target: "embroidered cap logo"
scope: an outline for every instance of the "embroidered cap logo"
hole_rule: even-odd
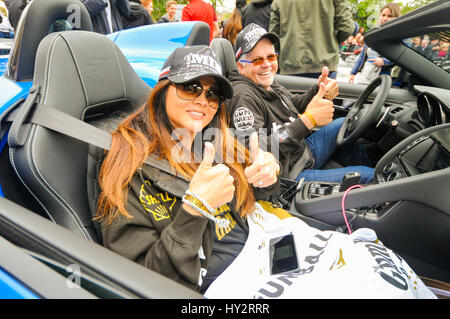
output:
[[[185,56],[184,60],[185,62],[187,72],[186,73],[185,78],[188,79],[198,75],[199,72],[204,73],[211,73],[222,74],[222,69],[219,63],[213,57],[208,54],[204,54],[203,55],[201,51],[197,53],[191,53]]]
[[[266,33],[267,33],[264,29],[258,26],[255,26],[244,35],[244,39],[246,40],[246,50],[248,50],[253,47],[253,46],[260,38],[260,37]]]

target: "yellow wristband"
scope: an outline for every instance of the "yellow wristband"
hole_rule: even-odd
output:
[[[207,212],[208,210],[201,201],[194,197],[195,196],[190,195],[186,195],[185,198],[187,200],[199,208]]]
[[[307,111],[306,111],[302,114],[306,116],[307,116],[314,128],[315,127],[316,127],[317,124],[312,115]]]

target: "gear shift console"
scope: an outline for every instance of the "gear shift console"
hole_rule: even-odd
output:
[[[358,172],[352,172],[345,174],[341,183],[340,187],[340,191],[343,192],[347,190],[349,188],[359,183],[361,179],[361,174]]]
[[[360,181],[361,177],[360,173],[356,172],[346,173],[341,183],[323,182],[313,181],[315,182],[305,182],[302,186],[303,189],[300,192],[299,197],[296,198],[299,200],[306,200],[324,196],[332,194],[336,194],[340,192],[343,192],[352,186],[357,185]]]
[[[338,193],[340,188],[340,184],[338,183],[320,182],[310,182],[305,185],[304,199],[310,199],[327,195]]]

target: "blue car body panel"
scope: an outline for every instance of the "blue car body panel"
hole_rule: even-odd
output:
[[[184,46],[196,22],[179,22],[161,25],[156,24],[125,30],[107,35],[121,50],[135,71],[149,86],[153,87],[156,83],[158,79],[160,71],[166,59],[176,48]],[[0,114],[1,114],[20,99],[27,97],[28,91],[32,84],[31,82],[16,82],[9,79],[2,75],[0,80]],[[7,59],[0,58],[0,75],[6,71]]]
[[[108,35],[109,38],[114,41],[121,50],[135,71],[149,86],[153,87],[157,81],[162,67],[166,59],[176,48],[184,46],[195,24],[194,22],[177,22],[179,23],[161,24],[156,24],[122,31]]]
[[[0,268],[0,298],[3,299],[41,299],[37,295],[30,290],[20,282],[6,272]]]
[[[159,75],[166,58],[177,48],[185,45],[195,25],[195,22],[178,22],[167,24],[156,24],[125,30],[107,35],[121,50],[137,74],[152,88],[158,80]],[[32,85],[32,81],[16,82],[3,75],[0,78],[0,116],[18,101],[25,100]],[[0,62],[0,75],[5,72],[7,64],[7,59],[1,57]],[[0,153],[6,143],[6,135],[0,142]],[[3,194],[0,180],[0,196],[3,196]]]
[[[5,112],[10,109],[11,106],[22,100],[25,100],[28,95],[32,82],[15,82],[9,79],[4,76],[0,77],[0,92],[3,94],[0,94],[0,117]],[[7,134],[0,139],[0,154],[7,143]],[[0,196],[3,197],[4,196],[2,188],[2,182],[0,179]]]
[[[28,95],[32,82],[15,82],[9,79],[4,76],[0,77],[0,92],[3,94],[0,94],[0,117],[5,112],[10,109],[11,106],[22,100],[25,100]],[[0,154],[7,143],[7,134],[0,139]],[[3,197],[2,182],[0,179],[0,196]]]
[[[1,75],[6,71],[7,61],[8,60],[7,56],[3,57],[0,57],[0,75]]]
[[[28,92],[33,82],[15,82],[11,80],[4,76],[0,77],[0,78],[0,92],[2,92],[0,95],[0,114],[2,114],[18,101],[24,99],[28,96]]]

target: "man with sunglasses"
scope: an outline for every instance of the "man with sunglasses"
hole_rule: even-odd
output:
[[[267,150],[278,155],[282,168],[282,177],[298,180],[303,177],[308,181],[341,182],[345,174],[358,171],[361,175],[361,183],[369,183],[373,178],[374,169],[366,166],[350,166],[327,170],[321,170],[336,150],[336,137],[343,122],[344,118],[340,118],[333,121],[334,110],[332,101],[338,94],[337,81],[328,78],[328,68],[324,67],[316,85],[312,86],[305,94],[293,94],[274,80],[278,67],[277,54],[274,48],[279,46],[279,38],[256,24],[250,24],[237,35],[235,50],[238,72],[234,71],[229,74],[229,78],[232,82],[234,91],[233,98],[227,104],[232,126],[235,130],[235,135],[247,138],[255,129],[259,134],[262,145],[267,145]],[[350,163],[366,164],[370,162],[362,146],[350,145],[345,150],[339,153],[345,155],[345,159],[338,158],[339,164],[346,165]],[[311,131],[316,127],[320,128],[316,133]]]

